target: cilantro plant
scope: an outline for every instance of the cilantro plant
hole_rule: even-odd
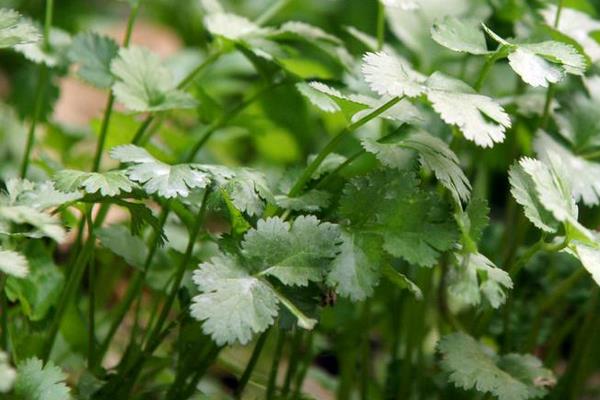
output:
[[[599,397],[600,267],[600,123],[600,6],[592,0],[375,0],[301,1],[138,0],[93,2],[7,0],[0,7],[0,398],[9,400],[232,399],[590,399]]]

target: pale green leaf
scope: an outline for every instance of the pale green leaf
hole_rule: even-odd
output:
[[[489,53],[484,35],[478,22],[474,20],[464,19],[451,16],[446,16],[443,20],[437,21],[433,25],[431,29],[432,38],[441,45],[449,49],[454,51],[480,55]]]
[[[102,196],[111,197],[117,196],[122,193],[130,193],[133,189],[135,185],[129,180],[124,171],[116,170],[118,171],[96,172],[88,172],[66,169],[55,174],[54,179],[55,187],[64,192],[73,192],[78,190],[82,190],[87,193],[91,194],[99,192]]]
[[[37,41],[32,43],[20,44],[14,46],[15,50],[20,53],[29,60],[37,64],[43,64],[49,67],[57,67],[67,63],[67,59],[66,54],[70,45],[72,40],[70,35],[65,31],[53,27],[50,31],[49,44],[50,42],[50,49],[45,49],[43,41]]]
[[[385,51],[374,53],[366,53],[363,57],[362,72],[371,89],[382,96],[402,97],[400,96],[415,97],[425,92],[426,88],[423,84],[425,80],[423,76],[413,70],[409,65],[399,58],[390,53]]]
[[[220,255],[204,263],[194,272],[193,279],[202,293],[193,298],[193,303],[191,307],[191,316],[203,322],[203,330],[212,337],[218,345],[231,344],[238,342],[246,345],[252,338],[253,334],[265,331],[273,322],[278,313],[278,298],[271,288],[261,280],[252,276],[233,259]]]
[[[50,361],[44,365],[40,359],[32,358],[25,361],[18,366],[18,376],[15,383],[14,389],[16,394],[25,400],[66,400],[70,399],[70,390],[65,383],[67,377],[60,368]]]
[[[16,45],[25,44],[31,44],[40,41],[41,37],[40,33],[34,25],[24,18],[17,12],[13,10],[4,8],[0,8],[0,48],[12,47]]]
[[[258,221],[257,228],[249,231],[245,236],[242,245],[244,256],[250,260],[256,271],[260,271],[260,275],[272,275],[286,285],[294,285],[305,286],[310,281],[320,281],[327,272],[327,267],[335,256],[338,249],[337,245],[340,239],[339,226],[325,222],[320,222],[315,216],[300,216],[291,223],[284,221],[278,217]]]
[[[0,350],[0,393],[7,393],[11,390],[16,379],[17,375],[15,370],[9,363],[8,357],[6,353]]]
[[[144,266],[148,250],[143,240],[139,237],[132,235],[128,229],[121,225],[111,225],[113,226],[106,227],[96,230],[96,234],[100,240],[101,244],[118,256],[123,258],[129,265],[142,269]]]
[[[71,61],[79,65],[77,73],[80,78],[93,85],[100,88],[109,88],[113,85],[114,78],[111,72],[110,67],[112,61],[116,56],[119,50],[117,43],[111,38],[94,33],[79,33],[74,39],[68,54]]]
[[[130,110],[137,112],[154,112],[174,109],[191,108],[196,106],[195,100],[187,93],[177,89],[175,81],[169,69],[164,66],[157,55],[144,48],[134,47],[120,49],[118,55],[111,63],[111,71],[117,79],[113,87],[113,91],[117,100],[123,104]]]
[[[42,212],[30,207],[24,206],[0,206],[0,221],[5,220],[20,225],[29,225],[35,230],[23,231],[18,232],[21,235],[32,237],[48,237],[59,243],[65,239],[66,233],[58,217]]]
[[[465,390],[474,389],[480,392],[491,394],[500,400],[524,400],[541,397],[547,393],[546,387],[551,385],[556,381],[551,371],[544,368],[539,360],[530,355],[510,354],[503,356],[498,356],[469,336],[463,333],[455,333],[443,337],[438,344],[438,350],[443,356],[441,363],[442,367],[449,375],[449,380],[456,386]]]
[[[295,197],[290,197],[286,195],[276,195],[275,198],[276,203],[280,208],[296,211],[316,212],[329,206],[330,202],[330,195],[328,192],[316,190],[311,190]]]
[[[29,272],[29,267],[27,259],[20,253],[10,250],[5,250],[0,247],[0,272],[18,278],[23,278],[27,276]]]

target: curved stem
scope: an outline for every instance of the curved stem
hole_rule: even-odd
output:
[[[504,57],[505,51],[502,46],[492,54],[487,57],[486,60],[474,85],[474,89],[479,92],[481,89],[489,73],[496,62],[500,59]]]
[[[277,384],[277,374],[279,367],[280,362],[282,355],[285,342],[285,333],[283,330],[279,330],[278,334],[276,347],[272,362],[271,368],[269,376],[265,398],[267,400],[273,400],[275,395]]]
[[[268,22],[284,8],[293,0],[278,0],[273,3],[255,19],[255,23],[259,25],[263,25]]]
[[[319,166],[324,160],[339,144],[346,136],[380,115],[392,107],[400,101],[403,97],[395,97],[359,120],[351,124],[340,133],[332,138],[318,154],[316,158],[310,163],[296,182],[288,194],[289,197],[297,197],[303,190],[305,185],[311,178]]]

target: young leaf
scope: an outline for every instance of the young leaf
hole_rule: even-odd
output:
[[[463,133],[465,138],[482,147],[491,147],[496,143],[503,142],[505,135],[505,130],[512,125],[509,117],[502,107],[489,97],[478,94],[471,88],[463,82],[446,76],[441,73],[436,72],[427,79],[427,96],[434,109],[446,123],[456,125]]]
[[[35,238],[42,237],[48,237],[59,243],[65,239],[66,233],[59,220],[56,216],[50,215],[27,206],[4,206],[0,205],[0,228],[3,220],[11,222],[18,225],[31,226],[35,230],[24,231],[20,231],[14,235],[21,235]]]
[[[12,388],[17,376],[16,371],[10,366],[7,354],[0,350],[0,393],[8,393]]]
[[[441,45],[451,50],[459,52],[464,52],[472,54],[481,55],[490,53],[487,48],[485,36],[478,22],[474,20],[464,19],[451,16],[447,16],[442,20],[434,23],[431,29],[432,38]]]
[[[5,250],[0,247],[0,272],[18,278],[23,278],[27,276],[29,272],[29,267],[27,259],[20,253],[10,250]]]
[[[346,297],[353,301],[361,301],[372,295],[375,287],[379,280],[381,273],[380,269],[382,254],[382,242],[379,236],[343,231],[341,237],[342,243],[339,249],[340,252],[332,262],[331,269],[327,276],[327,284],[334,287],[339,295]]]
[[[426,81],[424,77],[412,69],[409,65],[399,58],[388,52],[382,51],[375,53],[366,53],[363,57],[362,72],[371,89],[380,95],[385,96],[400,97],[402,96],[415,97],[425,92],[426,88],[423,84]]]
[[[265,201],[271,203],[275,201],[266,181],[265,176],[260,172],[246,168],[242,168],[232,171],[233,175],[228,178],[218,180],[231,199],[234,205],[241,211],[246,213],[251,216],[257,216],[263,213]]]
[[[549,84],[553,84],[558,82],[563,79],[563,74],[561,70],[529,50],[522,48],[518,48],[512,52],[508,56],[509,63],[512,69],[522,78],[525,83],[535,87],[539,86],[547,88]]]
[[[196,106],[195,100],[188,94],[176,88],[176,84],[171,73],[161,62],[158,56],[141,47],[120,48],[118,55],[111,63],[111,71],[116,78],[116,82],[113,86],[113,91],[117,99],[129,109],[136,112],[153,112],[184,108],[192,108]]]
[[[252,276],[232,258],[221,255],[212,258],[209,262],[201,264],[195,272],[192,278],[202,293],[193,298],[193,303],[191,307],[191,316],[203,322],[203,330],[212,337],[218,345],[231,344],[238,342],[245,344],[249,342],[254,334],[265,331],[273,322],[278,313],[278,298],[271,288],[261,280]]]
[[[62,370],[51,361],[44,365],[40,359],[32,358],[25,361],[18,366],[18,375],[14,387],[16,395],[28,400],[66,400],[70,399],[70,391],[65,383],[66,377]]]
[[[111,72],[110,67],[112,60],[117,56],[119,49],[118,44],[111,38],[94,33],[79,33],[74,39],[68,54],[70,60],[74,63],[79,64],[78,76],[85,81],[99,88],[109,88],[113,85],[114,78]]]
[[[561,159],[564,169],[566,175],[572,188],[572,193],[576,200],[580,200],[589,206],[597,205],[600,201],[600,164],[588,160],[573,153],[567,148],[560,144],[545,132],[539,131],[534,141],[534,147],[539,158],[545,162],[549,162],[549,154],[554,153]]]
[[[568,251],[579,259],[584,268],[590,273],[596,284],[600,285],[600,249],[597,244],[593,246],[575,241],[570,244]]]
[[[286,285],[306,286],[309,281],[320,281],[326,272],[326,268],[336,254],[338,249],[337,245],[340,233],[337,225],[319,221],[315,216],[300,216],[290,224],[277,217],[257,221],[257,228],[249,231],[245,236],[242,245],[244,255],[261,275],[272,275]]]
[[[524,400],[541,397],[547,393],[546,387],[551,385],[556,381],[551,371],[544,368],[539,360],[530,355],[510,354],[503,356],[495,355],[471,337],[463,333],[455,333],[443,337],[438,344],[438,350],[443,356],[441,363],[442,367],[449,375],[450,381],[456,386],[467,390],[472,389],[485,393],[490,393],[500,400]]]
[[[448,289],[454,298],[458,299],[463,303],[471,305],[478,305],[481,301],[481,294],[486,299],[493,308],[497,308],[505,302],[506,296],[505,291],[512,288],[513,284],[511,279],[507,272],[497,267],[486,257],[479,253],[475,253],[459,254],[455,254],[456,260],[456,265],[449,275],[449,284]]]
[[[129,193],[133,190],[134,184],[127,177],[123,171],[109,171],[100,173],[96,172],[87,172],[65,169],[55,174],[54,179],[55,187],[64,192],[73,192],[81,189],[85,192],[91,194],[98,192],[103,196],[108,197],[114,197],[124,192]]]
[[[113,148],[110,153],[111,157],[122,162],[127,163],[134,164],[127,169],[126,174],[133,181],[140,183],[148,194],[157,194],[165,198],[182,197],[187,197],[192,189],[204,189],[210,182],[210,177],[207,173],[197,169],[191,164],[169,165],[157,160],[144,149],[133,145],[124,145]]]
[[[330,195],[328,192],[316,190],[311,190],[299,196],[294,197],[290,197],[286,195],[276,195],[275,198],[276,203],[279,207],[295,211],[300,211],[315,212],[327,207],[330,202]]]
[[[17,12],[13,10],[4,8],[0,8],[0,49],[3,48],[12,47],[16,45],[37,43],[41,39],[41,35],[35,26],[24,18]]]
[[[4,202],[0,195],[0,203],[5,203],[8,205],[20,205],[30,207],[42,211],[57,207],[80,199],[84,195],[81,193],[65,193],[56,189],[53,181],[31,182],[24,179],[9,179],[6,184],[8,199]]]
[[[71,43],[71,37],[67,32],[57,28],[51,28],[49,38],[50,48],[46,49],[42,41],[37,41],[15,45],[14,48],[17,52],[21,53],[25,58],[37,64],[43,64],[49,67],[56,67],[68,64],[66,54]]]

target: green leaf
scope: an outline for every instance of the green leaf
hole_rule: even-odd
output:
[[[593,246],[575,241],[569,245],[569,252],[578,258],[585,269],[590,273],[596,284],[600,285],[600,250],[599,245]]]
[[[129,265],[142,269],[144,266],[148,251],[147,247],[142,239],[136,236],[133,236],[123,225],[114,225],[96,230],[96,234],[100,240],[101,244],[118,256],[123,258]]]
[[[218,345],[231,344],[238,342],[246,345],[252,338],[253,334],[265,331],[273,322],[278,313],[278,298],[269,285],[258,278],[252,276],[233,259],[225,256],[219,255],[204,263],[194,272],[193,279],[202,293],[193,298],[193,303],[191,307],[191,316],[203,322],[203,330],[212,337]]]
[[[425,82],[425,77],[412,69],[408,63],[389,52],[382,51],[375,53],[366,53],[363,58],[362,71],[366,81],[373,91],[383,96],[402,97],[402,96],[415,97],[425,93],[426,89]]]
[[[219,182],[230,197],[235,207],[251,216],[257,216],[262,214],[265,201],[271,203],[275,201],[271,192],[267,185],[265,176],[261,172],[246,168],[240,168],[232,171],[224,171],[225,175],[220,171],[212,170],[225,177],[220,179],[215,175],[215,179]],[[226,173],[232,173],[229,177]]]
[[[28,247],[28,255],[29,273],[26,279],[22,279],[8,278],[6,285],[6,292],[9,299],[19,302],[23,313],[32,321],[41,321],[46,317],[53,306],[55,306],[63,288],[64,278],[60,270],[55,264],[49,255],[42,249],[39,247]]]
[[[549,162],[550,154],[555,153],[561,159],[565,174],[571,186],[573,195],[576,201],[582,200],[585,205],[592,206],[600,204],[600,164],[588,160],[575,154],[570,150],[556,141],[549,135],[543,131],[539,131],[534,141],[534,147],[539,158],[545,162]]]
[[[20,253],[15,251],[2,249],[0,246],[0,272],[18,278],[24,278],[28,275],[29,271],[29,266],[26,258]]]
[[[399,288],[408,290],[414,295],[417,300],[423,300],[423,294],[420,288],[404,274],[398,271],[387,262],[383,267],[382,271],[385,278]]]
[[[503,356],[497,356],[474,339],[463,333],[455,333],[443,337],[438,344],[438,350],[443,356],[441,363],[442,367],[449,375],[449,380],[456,386],[466,390],[473,389],[485,393],[490,393],[500,400],[523,400],[542,397],[547,393],[546,386],[550,386],[556,382],[551,371],[544,368],[538,359],[530,355],[510,354]]]
[[[116,99],[130,110],[137,112],[152,112],[195,107],[197,103],[190,95],[176,88],[176,84],[170,72],[161,62],[158,56],[143,48],[138,47],[120,48],[118,55],[111,63],[111,71],[116,79],[113,89]]]
[[[79,64],[78,75],[81,79],[99,88],[109,88],[113,85],[114,78],[111,72],[110,67],[112,60],[118,55],[119,47],[115,41],[111,38],[94,33],[79,33],[74,39],[71,45],[68,55],[70,59],[73,63]]]
[[[471,239],[476,243],[478,243],[482,236],[484,230],[487,226],[489,221],[489,214],[490,210],[486,199],[482,197],[473,197],[466,208],[466,212],[469,221],[468,232]]]
[[[490,147],[504,140],[506,129],[511,126],[511,120],[503,108],[491,98],[477,93],[470,87],[463,82],[446,76],[442,73],[436,72],[427,79],[427,97],[432,104],[433,108],[447,124],[456,125],[467,139],[482,147]]]
[[[127,163],[134,164],[127,169],[126,174],[133,181],[140,183],[148,194],[157,194],[162,197],[168,198],[179,197],[187,197],[192,189],[204,189],[210,182],[210,176],[205,172],[199,170],[192,164],[169,165],[157,160],[144,149],[133,145],[124,145],[113,148],[110,152],[111,157],[122,162]]]
[[[12,234],[26,236],[35,238],[44,237],[50,238],[61,244],[65,238],[66,233],[59,220],[56,216],[48,214],[26,206],[0,206],[0,231],[2,228],[2,220],[24,226]],[[32,231],[30,227],[34,228]]]
[[[0,198],[0,203],[5,203],[8,205],[20,205],[30,207],[42,211],[57,207],[80,199],[83,195],[80,193],[65,193],[56,189],[53,181],[31,182],[25,179],[17,179],[13,178],[6,181],[7,198],[5,202]]]
[[[92,194],[98,192],[103,196],[108,197],[115,197],[122,193],[129,193],[133,190],[134,185],[127,177],[124,171],[116,170],[118,171],[96,172],[87,172],[65,169],[55,174],[54,179],[55,187],[64,192],[73,192],[78,190],[82,190],[87,193]]]
[[[351,220],[352,225],[361,231],[378,233],[383,237],[385,250],[393,256],[404,258],[409,263],[424,266],[433,266],[441,252],[451,249],[458,238],[458,231],[447,204],[433,192],[423,191],[418,187],[419,181],[412,172],[376,172],[363,177],[353,179],[344,188],[340,206],[341,215]]]
[[[70,399],[70,390],[65,383],[67,377],[60,368],[50,361],[45,365],[38,358],[32,358],[25,361],[18,366],[18,376],[16,380],[14,389],[17,396],[25,400],[66,400]]]
[[[204,20],[204,24],[207,30],[213,35],[223,37],[233,41],[238,41],[244,39],[250,39],[254,37],[260,37],[265,36],[268,32],[267,28],[262,28],[253,22],[244,17],[230,13],[214,13],[206,16]]]
[[[51,28],[49,39],[50,48],[46,49],[43,42],[39,41],[28,43],[15,45],[14,49],[29,60],[37,64],[43,64],[51,68],[67,65],[67,59],[66,54],[71,44],[71,36],[67,32],[57,28]]]
[[[464,52],[472,54],[481,55],[490,53],[487,48],[485,37],[477,21],[469,19],[463,19],[450,16],[446,16],[443,20],[435,22],[431,29],[431,35],[434,40],[441,45],[451,50],[459,52]]]
[[[0,393],[8,393],[12,388],[17,376],[16,372],[9,363],[8,357],[6,353],[0,350]]]
[[[275,198],[276,204],[283,209],[288,209],[294,211],[299,211],[316,212],[329,206],[331,195],[327,192],[316,190],[311,190],[299,196],[294,197],[290,197],[286,195],[276,195]]]
[[[40,41],[41,37],[40,33],[34,25],[24,18],[17,12],[13,10],[4,8],[0,8],[0,48],[12,47],[16,45],[25,44],[32,44]]]
[[[457,202],[469,200],[471,185],[460,167],[458,158],[445,142],[423,131],[418,131],[399,141],[390,143],[381,143],[370,140],[363,141],[363,147],[369,152],[374,153],[379,160],[386,166],[402,170],[406,169],[410,156],[411,150],[417,151],[421,165],[433,171],[440,183],[452,193]]]
[[[243,253],[257,272],[261,274],[274,276],[286,285],[293,285],[306,286],[309,281],[320,281],[326,272],[329,265],[337,253],[340,233],[338,226],[327,222],[320,222],[315,216],[300,216],[290,224],[277,217],[257,221],[257,228],[247,232],[242,243]]]
[[[476,305],[481,304],[482,295],[493,308],[497,308],[505,302],[506,296],[505,291],[512,288],[513,284],[511,279],[507,272],[497,267],[486,257],[479,253],[469,253],[463,254],[455,253],[456,263],[455,268],[450,271],[448,281],[448,289],[453,298],[463,304],[472,305]]]
[[[339,295],[346,297],[353,301],[361,301],[372,295],[375,287],[378,283],[380,276],[381,261],[382,255],[382,239],[376,236],[343,231],[341,237],[342,243],[339,249],[339,253],[332,263],[331,268],[327,276],[327,284],[334,287]]]

